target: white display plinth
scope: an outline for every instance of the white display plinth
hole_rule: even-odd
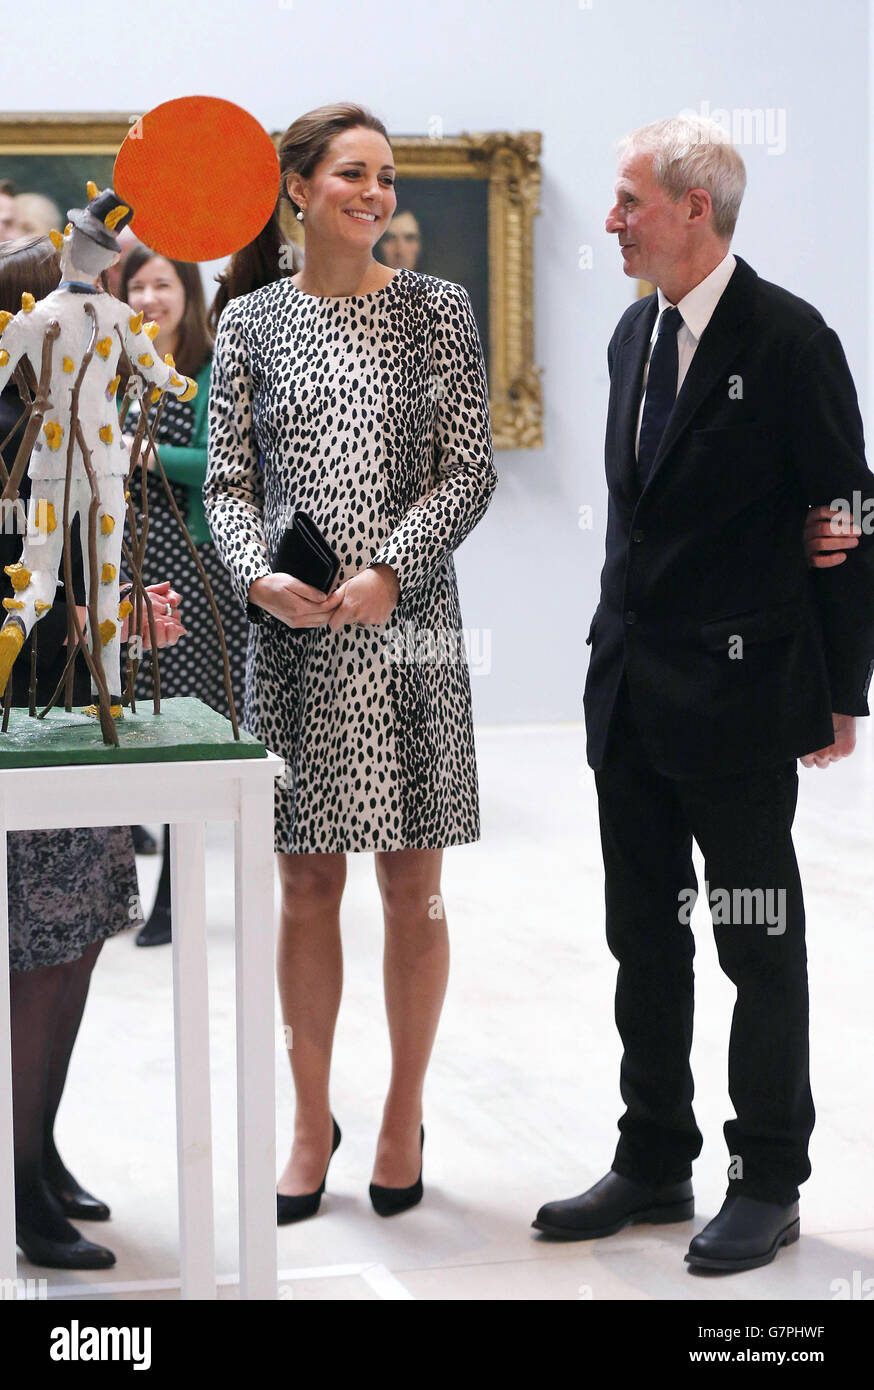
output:
[[[211,1127],[204,853],[204,822],[218,820],[235,822],[236,1011],[240,1254],[240,1298],[276,1299],[277,1287],[275,1167],[273,892],[273,779],[282,771],[282,761],[269,752],[266,757],[5,769],[0,774],[0,1280],[16,1277],[11,1071],[6,836],[8,831],[168,822],[171,826],[171,886],[181,1292],[184,1299],[215,1299],[216,1286]]]

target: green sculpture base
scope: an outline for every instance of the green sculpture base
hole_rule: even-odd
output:
[[[135,715],[126,708],[122,718],[115,721],[120,746],[104,745],[98,719],[83,714],[80,707],[67,714],[62,708],[53,708],[44,719],[29,716],[26,709],[12,708],[7,733],[0,733],[0,771],[11,768],[95,764],[241,759],[266,757],[267,749],[255,738],[241,729],[239,741],[234,739],[230,721],[194,697],[161,700],[161,714],[154,715],[151,701],[138,701]]]

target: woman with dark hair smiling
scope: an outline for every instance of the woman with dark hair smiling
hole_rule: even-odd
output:
[[[166,259],[141,245],[128,252],[122,272],[118,297],[159,326],[153,345],[159,357],[171,352],[177,370],[197,380],[198,392],[190,403],[166,397],[156,436],[161,461],[176,500],[209,578],[226,638],[235,700],[242,702],[245,675],[246,625],[225,569],[214,550],[204,515],[202,492],[207,460],[207,413],[212,347],[200,274],[196,264]],[[228,713],[219,640],[200,576],[182,535],[161,480],[149,460],[147,555],[151,572],[170,572],[185,596],[187,641],[160,661],[161,697],[194,696],[224,715]],[[164,827],[162,865],[151,916],[136,938],[139,946],[166,944],[171,938],[169,826]],[[123,439],[130,448],[139,418],[139,406],[133,401],[125,421]],[[139,671],[137,694],[147,700],[152,686],[149,662]],[[142,471],[138,468],[131,483],[131,496],[137,513],[142,511]]]
[[[396,212],[395,167],[385,126],[360,105],[323,106],[295,120],[280,140],[280,201],[257,241],[234,257],[225,278],[210,398],[209,465],[204,493],[209,524],[240,601],[250,612],[246,726],[286,761],[285,779],[276,792],[275,839],[282,893],[278,978],[297,1101],[293,1149],[277,1186],[280,1224],[312,1215],[319,1206],[329,1160],[341,1137],[329,1103],[330,1057],[343,977],[339,917],[348,852],[373,851],[385,922],[384,981],[393,1062],[369,1196],[382,1217],[406,1210],[422,1198],[423,1086],[448,978],[448,937],[439,881],[443,848],[478,840],[480,827],[469,679],[452,554],[486,511],[495,483],[485,368],[469,296],[460,284],[379,264],[371,253]],[[270,563],[293,509],[307,512],[339,559],[338,587],[325,594]],[[302,271],[288,275],[279,217],[281,202],[290,202],[306,236]],[[430,653],[437,636],[440,659],[408,659],[411,629]]]

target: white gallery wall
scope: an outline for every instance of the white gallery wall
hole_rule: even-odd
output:
[[[542,210],[536,227],[536,355],[543,372],[546,441],[542,450],[498,454],[500,482],[488,514],[457,555],[464,622],[489,658],[473,681],[475,716],[482,722],[581,720],[588,623],[597,599],[605,519],[602,437],[608,387],[605,348],[616,321],[635,291],[603,226],[615,176],[615,141],[630,128],[686,108],[731,113],[750,180],[733,248],[764,275],[814,303],[841,336],[869,421],[874,410],[874,369],[868,355],[872,286],[869,71],[874,67],[874,46],[868,0],[765,0],[448,0],[421,6],[393,0],[180,0],[160,15],[108,0],[89,0],[85,13],[55,0],[38,5],[42,43],[35,34],[33,10],[3,4],[3,105],[6,112],[124,110],[134,115],[173,97],[194,93],[222,96],[247,108],[270,130],[283,129],[301,112],[332,100],[357,100],[373,108],[396,133],[425,134],[436,115],[444,130],[533,129],[543,132]],[[592,529],[580,529],[580,507],[593,508]],[[447,227],[447,235],[465,236],[465,227]]]

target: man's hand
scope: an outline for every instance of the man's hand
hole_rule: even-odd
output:
[[[846,551],[858,546],[861,530],[842,509],[835,510],[823,505],[809,509],[804,525],[803,536],[806,556],[809,567],[824,568],[841,565],[847,558]],[[816,552],[832,552],[824,554]]]
[[[325,626],[342,601],[342,587],[329,596],[288,574],[276,573],[255,580],[247,591],[249,600],[292,628]]]
[[[395,572],[390,565],[381,564],[364,569],[340,586],[336,593],[342,596],[342,602],[330,619],[329,626],[334,631],[345,625],[380,625],[386,622],[397,604],[399,593],[399,581]]]
[[[835,739],[832,745],[801,757],[800,762],[807,767],[817,766],[825,769],[830,763],[852,754],[856,743],[855,717],[841,714],[833,713]]]

